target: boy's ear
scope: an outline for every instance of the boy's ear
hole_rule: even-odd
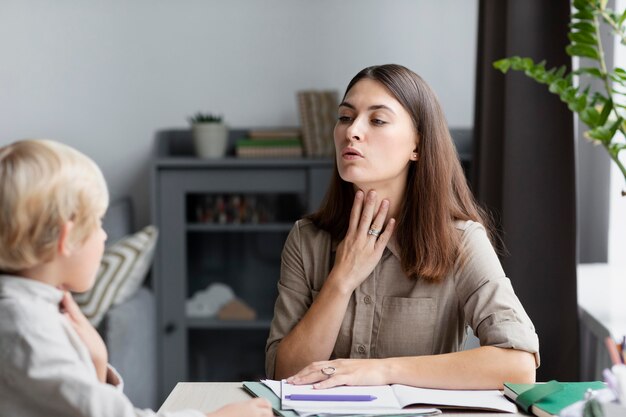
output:
[[[72,246],[70,242],[70,237],[74,226],[73,222],[69,221],[69,222],[63,224],[61,228],[58,241],[58,245],[57,252],[63,256],[67,256],[71,255],[72,251]]]

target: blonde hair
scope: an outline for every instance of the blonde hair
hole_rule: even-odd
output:
[[[74,224],[68,241],[70,245],[82,245],[90,234],[95,230],[106,210],[109,198],[105,180],[99,168],[91,159],[69,146],[50,140],[21,140],[0,148],[0,270],[6,272],[17,272],[50,261],[55,255],[61,228],[70,221]]]

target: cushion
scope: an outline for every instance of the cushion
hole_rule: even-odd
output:
[[[154,226],[150,225],[138,232],[123,238],[107,248],[104,252],[94,285],[89,291],[73,295],[76,301],[83,312],[92,324],[97,327],[110,307],[120,304],[132,297],[144,281],[152,262],[154,251],[158,236],[158,229]]]

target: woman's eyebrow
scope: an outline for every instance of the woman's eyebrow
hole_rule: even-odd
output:
[[[379,105],[374,105],[369,107],[368,110],[377,110],[381,109],[390,111],[391,113],[395,114],[395,112],[389,107],[385,105],[381,104]]]
[[[381,104],[378,105],[373,105],[369,107],[368,108],[369,111],[382,109],[387,110],[394,114],[396,113],[389,107],[385,105]],[[338,107],[347,107],[351,109],[356,110],[356,109],[353,105],[348,102],[345,101],[341,103]]]

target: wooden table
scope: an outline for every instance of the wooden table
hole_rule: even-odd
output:
[[[165,401],[159,411],[177,411],[190,408],[200,410],[204,412],[211,412],[229,403],[246,400],[252,398],[243,389],[241,383],[223,382],[191,383],[182,382],[177,384]],[[445,417],[515,417],[528,416],[519,412],[515,414],[508,413],[494,412],[444,411]]]

